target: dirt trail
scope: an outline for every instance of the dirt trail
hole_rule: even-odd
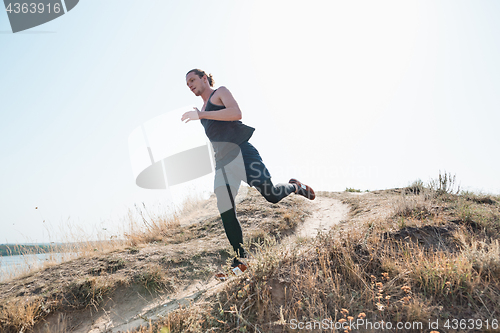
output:
[[[340,200],[328,197],[320,196],[310,203],[313,214],[305,220],[303,224],[298,227],[295,233],[296,237],[315,237],[320,232],[326,232],[333,226],[346,220],[350,209],[348,205],[341,202]]]
[[[64,322],[72,317],[71,331],[79,333],[117,332],[124,332],[145,324],[150,320],[156,320],[177,309],[180,305],[184,306],[203,299],[224,287],[224,284],[212,278],[202,281],[198,280],[182,289],[170,294],[154,295],[142,295],[136,290],[124,289],[115,291],[111,302],[107,303],[103,310],[88,317],[88,311],[76,311],[72,313],[66,313],[64,318],[53,316],[50,321],[52,325],[63,322],[62,327],[66,326]],[[310,238],[314,237],[320,232],[326,232],[333,226],[347,220],[350,207],[339,200],[328,196],[319,196],[313,201],[303,200],[312,214],[308,217],[297,227],[296,232],[288,237],[288,241],[293,241],[298,237],[305,237]],[[193,207],[193,211],[182,219],[181,224],[187,225],[201,221],[218,215],[215,203],[215,198],[210,198],[207,202],[197,207]]]
[[[204,283],[198,283],[189,287],[175,295],[169,295],[168,299],[163,298],[163,301],[158,302],[138,313],[134,313],[127,321],[123,316],[121,321],[116,317],[111,326],[108,321],[108,332],[126,332],[127,330],[145,323],[145,320],[153,320],[158,319],[175,310],[181,305],[186,305],[197,300],[201,297],[215,292],[224,285],[214,279],[209,280]],[[320,232],[326,232],[333,226],[346,220],[350,209],[348,205],[343,203],[337,199],[319,196],[314,201],[308,202],[309,208],[313,213],[299,226],[289,240],[293,240],[297,237],[305,237],[310,238],[314,237]],[[203,210],[203,215],[209,216],[213,214],[213,211],[207,211]],[[100,332],[100,330],[93,330],[92,333],[96,332]],[[120,312],[118,308],[112,312]],[[101,327],[107,324],[101,323]]]
[[[324,232],[328,230],[333,226],[347,219],[347,215],[350,210],[349,205],[343,203],[339,200],[331,197],[323,196],[318,196],[312,201],[306,201],[306,202],[313,214],[306,219],[296,230],[294,235],[300,237],[315,237],[320,232]],[[197,209],[184,217],[180,221],[182,225],[197,223],[211,217],[220,215],[219,214],[216,207],[216,201],[215,197],[212,197],[201,206],[198,206]],[[237,202],[241,197],[237,196]]]

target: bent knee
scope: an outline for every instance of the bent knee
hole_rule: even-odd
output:
[[[269,196],[264,196],[264,197],[268,202],[273,203],[274,203],[274,204],[279,202],[280,200],[280,198],[274,195],[267,195]]]

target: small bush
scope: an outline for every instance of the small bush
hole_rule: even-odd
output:
[[[411,184],[405,188],[405,193],[418,195],[419,194],[426,188],[423,182],[419,179],[418,179]]]
[[[429,184],[430,189],[436,191],[438,195],[453,194],[460,194],[460,186],[456,182],[456,175],[451,175],[451,173],[444,172],[444,175],[440,171],[437,179],[431,180]]]
[[[158,265],[149,265],[148,267],[134,276],[134,282],[138,284],[143,287],[150,292],[154,292],[159,291],[165,289],[172,289],[172,283],[166,279],[162,268]]]

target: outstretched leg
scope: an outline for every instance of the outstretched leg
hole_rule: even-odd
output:
[[[273,185],[271,179],[267,179],[267,180],[260,184],[254,186],[261,194],[266,200],[272,203],[277,203],[287,196],[296,191],[295,185],[290,183],[286,184],[281,184]]]
[[[245,182],[251,186],[255,187],[269,202],[276,203],[292,193],[295,193],[303,196],[311,200],[314,200],[315,196],[313,189],[295,179],[291,178],[288,184],[280,184],[274,185],[271,180],[271,176],[256,148],[248,142],[246,142],[240,145],[240,146],[245,166],[246,177]]]

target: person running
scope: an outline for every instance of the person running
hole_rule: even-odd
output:
[[[200,120],[212,145],[215,157],[215,166],[214,191],[216,195],[218,208],[227,237],[237,255],[233,260],[232,268],[239,267],[243,272],[247,266],[238,259],[247,257],[247,253],[243,247],[243,236],[241,227],[236,214],[236,208],[234,200],[238,192],[241,181],[245,181],[250,186],[256,188],[265,199],[272,203],[276,203],[292,193],[314,200],[315,194],[312,188],[293,178],[286,184],[273,184],[270,174],[263,162],[258,150],[248,141],[251,137],[255,129],[240,122],[242,115],[240,108],[229,90],[223,86],[213,90],[214,81],[212,76],[199,69],[192,69],[186,75],[186,83],[190,90],[197,96],[201,96],[204,103],[201,111],[196,108],[183,114],[181,120],[186,123],[193,120]]]

